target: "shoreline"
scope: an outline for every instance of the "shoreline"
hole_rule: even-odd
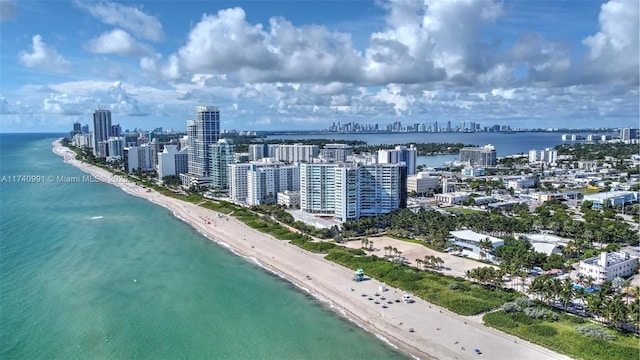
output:
[[[479,316],[471,317],[461,316],[417,298],[414,304],[393,303],[384,308],[362,296],[362,292],[372,296],[377,292],[391,300],[400,299],[405,292],[391,287],[385,292],[379,292],[379,286],[383,284],[374,278],[357,284],[352,281],[352,270],[324,259],[324,254],[314,254],[251,228],[233,217],[215,212],[188,202],[166,196],[128,181],[104,181],[113,178],[113,174],[106,170],[75,159],[75,153],[62,145],[58,139],[53,144],[53,152],[63,157],[65,162],[132,195],[148,200],[169,210],[176,218],[188,224],[208,239],[238,255],[243,257],[295,286],[329,307],[343,317],[369,332],[390,346],[415,358],[426,359],[460,359],[478,357],[474,350],[478,348],[491,359],[567,359],[568,357],[525,341],[484,326]],[[416,332],[409,332],[409,328],[413,328]]]

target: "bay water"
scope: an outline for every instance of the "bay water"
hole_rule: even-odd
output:
[[[162,207],[129,195],[109,184],[82,181],[83,173],[52,152],[52,141],[64,134],[0,134],[0,298],[0,359],[402,359],[407,357],[331,309],[327,304],[260,267],[250,259],[242,258],[202,236]]]

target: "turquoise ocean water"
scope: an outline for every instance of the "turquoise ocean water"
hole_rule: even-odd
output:
[[[51,151],[54,134],[0,134],[0,176],[4,182],[0,184],[0,358],[6,359],[398,359],[406,357],[330,309],[326,305],[251,262],[206,239],[177,219],[167,210],[142,199],[130,196],[114,186],[98,183],[61,183],[57,176],[83,176],[81,171],[62,162],[62,158]],[[42,183],[16,183],[8,176],[44,176]]]

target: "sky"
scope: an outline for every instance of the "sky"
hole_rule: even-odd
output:
[[[72,123],[91,124],[91,114],[96,108],[111,109],[113,122],[125,129],[171,129],[182,132],[199,104],[220,107],[222,128],[239,130],[320,130],[334,123],[386,124],[399,121],[406,125],[452,122],[453,126],[472,121],[487,126],[502,124],[517,128],[639,127],[639,11],[638,0],[463,0],[189,1],[60,1],[0,0],[0,132],[60,132],[72,130]]]

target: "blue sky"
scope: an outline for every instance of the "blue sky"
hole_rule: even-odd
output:
[[[239,130],[318,129],[337,122],[425,124],[474,121],[482,125],[507,124],[516,127],[639,127],[639,13],[637,0],[517,0],[271,1],[25,1],[0,0],[0,132],[68,131],[74,122],[88,123],[95,108],[111,108],[114,120],[126,129],[163,127],[182,131],[197,105],[216,105],[221,108],[222,128]]]

